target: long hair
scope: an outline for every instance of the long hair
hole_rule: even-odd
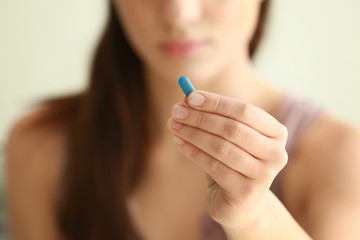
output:
[[[113,6],[111,6],[108,21],[102,37],[96,49],[92,64],[89,87],[79,95],[50,100],[46,102],[48,112],[41,122],[45,123],[60,124],[68,129],[67,157],[64,165],[62,183],[59,189],[58,204],[58,227],[67,239],[139,239],[130,222],[126,205],[126,199],[129,194],[137,185],[146,166],[146,155],[148,148],[148,130],[147,125],[148,117],[145,84],[140,60],[131,47],[122,29]],[[269,6],[269,1],[264,1],[261,6],[258,23],[249,47],[249,55],[253,56],[261,39]]]

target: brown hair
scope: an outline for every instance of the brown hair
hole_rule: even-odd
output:
[[[130,46],[118,20],[113,6],[111,6],[108,22],[93,59],[89,87],[82,93],[74,96],[51,100],[46,102],[48,113],[42,122],[55,123],[65,126],[68,131],[67,159],[63,171],[63,180],[59,190],[58,213],[59,230],[69,239],[139,239],[131,225],[126,207],[126,198],[141,179],[142,173],[146,165],[146,156],[148,145],[147,121],[148,117],[145,86],[141,62]],[[269,1],[264,1],[261,6],[258,23],[249,47],[249,55],[253,56],[257,48],[263,32]]]

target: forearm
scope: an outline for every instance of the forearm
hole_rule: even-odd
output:
[[[246,227],[237,228],[235,227],[231,228],[223,226],[225,232],[228,240],[267,240],[271,239],[282,240],[282,239],[287,240],[291,239],[294,240],[307,240],[312,239],[302,228],[291,215],[283,205],[270,190],[265,199],[263,205],[259,209],[259,216],[256,220],[252,221],[251,225]]]

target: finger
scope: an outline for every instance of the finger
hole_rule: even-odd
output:
[[[224,139],[217,136],[193,127],[187,126],[170,119],[168,124],[172,132],[176,135],[200,149],[224,164],[229,167],[241,173],[249,178],[253,179],[258,177],[263,169],[263,165],[260,160],[256,159],[251,155],[242,149],[228,141],[224,140]]]
[[[261,133],[267,136],[276,138],[279,137],[284,137],[286,134],[286,128],[281,124],[272,116],[263,110],[255,106],[237,99],[227,97],[216,94],[204,91],[194,90],[189,96],[187,100],[189,105],[194,108],[200,110],[232,118],[245,124],[255,129]]]
[[[216,159],[195,146],[183,139],[178,136],[174,136],[174,143],[178,148],[187,158],[191,160],[222,188],[228,193],[232,195],[232,196],[237,195],[240,197],[243,190],[247,189],[251,180],[246,177],[240,173],[229,167]],[[209,183],[212,181],[210,179]]]
[[[184,124],[198,128],[223,138],[233,143],[255,157],[261,159],[276,159],[282,157],[281,155],[284,150],[284,144],[279,143],[273,139],[263,135],[250,127],[240,122],[230,118],[219,115],[190,108],[183,104],[176,104],[172,110],[172,115],[175,119],[175,120]]]

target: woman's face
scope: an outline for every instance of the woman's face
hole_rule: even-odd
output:
[[[113,0],[121,24],[130,42],[144,64],[145,68],[162,77],[175,79],[181,75],[186,75],[199,81],[203,81],[217,75],[228,66],[237,62],[246,60],[248,56],[248,45],[256,25],[261,0]]]

